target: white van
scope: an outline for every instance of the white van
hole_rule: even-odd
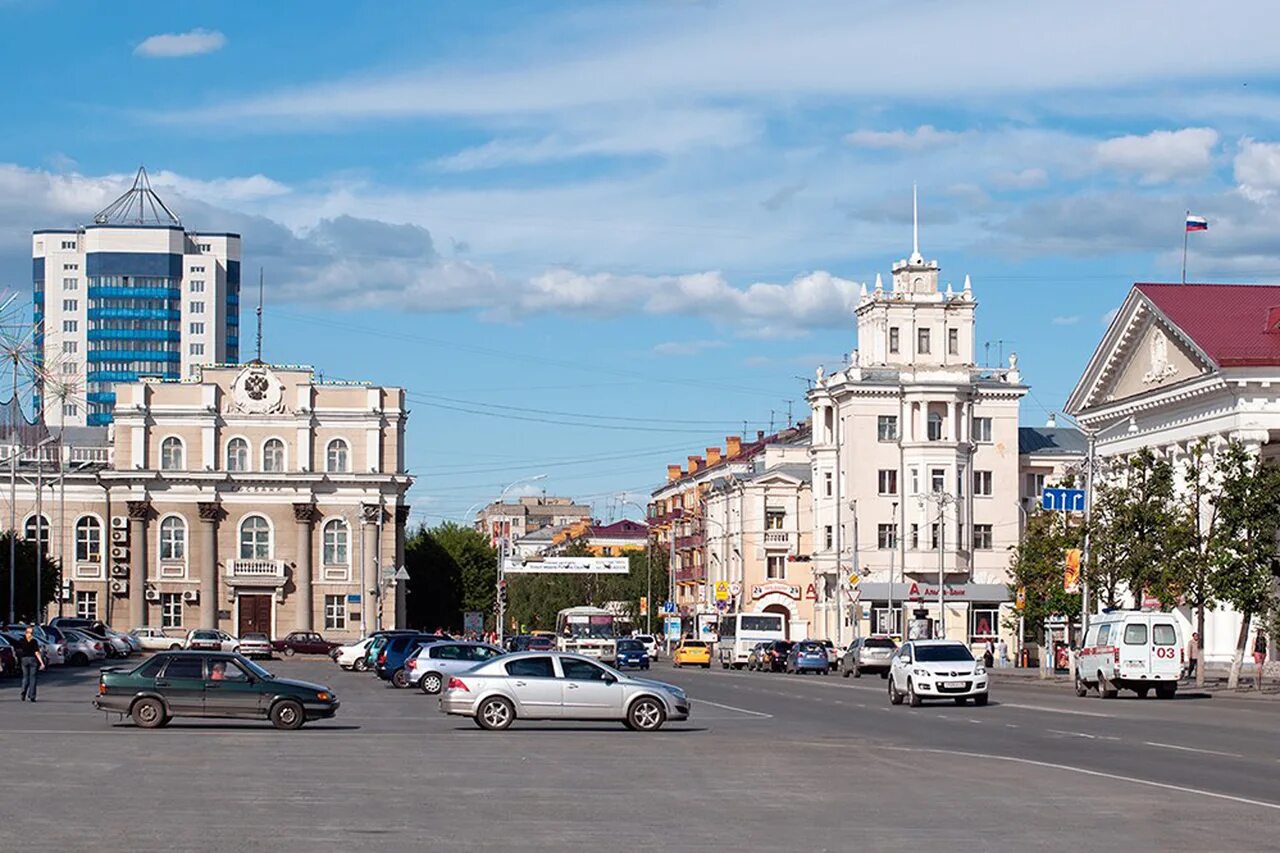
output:
[[[1115,698],[1119,689],[1131,689],[1144,699],[1153,687],[1159,699],[1173,698],[1185,664],[1185,648],[1177,621],[1172,614],[1155,612],[1113,611],[1100,614],[1092,618],[1083,646],[1077,653],[1074,677],[1076,695],[1082,697],[1095,687],[1102,698]]]

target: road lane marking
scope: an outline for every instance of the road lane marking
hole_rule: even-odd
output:
[[[1069,736],[1090,739],[1096,739],[1095,735],[1082,732],[1062,731],[1064,730],[1047,729],[1051,733]]]
[[[885,750],[949,755],[970,758],[982,758],[1066,771],[1096,777],[1218,799],[1280,811],[1280,803],[1269,802],[1212,791],[1088,769],[1012,756],[1004,756],[942,749],[886,746]]]
[[[1005,702],[1001,701],[998,706],[1002,707],[1013,708],[1051,713],[1055,713],[1102,718],[1114,718],[1114,715],[1101,713],[1068,709],[1062,709],[1043,706],[1021,704]]]
[[[765,713],[714,702],[704,699],[696,699],[697,704],[707,705],[763,718],[773,718],[772,714]]]
[[[1242,758],[1243,756],[1237,753],[1204,749],[1172,744],[1156,742],[1144,742],[1144,745],[1148,746],[1198,753],[1237,758]]]

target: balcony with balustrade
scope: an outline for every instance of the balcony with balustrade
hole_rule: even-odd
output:
[[[229,587],[262,587],[282,589],[286,583],[288,575],[285,561],[273,559],[251,558],[234,558],[226,561],[224,579]]]

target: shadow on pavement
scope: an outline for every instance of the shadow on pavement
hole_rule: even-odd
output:
[[[110,728],[152,732],[153,731],[176,730],[187,732],[197,732],[202,730],[277,733],[282,731],[269,724],[263,724],[252,721],[217,723],[204,723],[193,721],[183,723],[172,722],[158,729],[144,729],[127,720],[109,723]],[[345,731],[360,730],[364,727],[357,725],[328,725],[317,723],[312,723],[286,733],[293,735],[300,733],[322,733],[326,731]]]
[[[491,732],[495,737],[500,736],[506,732],[529,733],[562,733],[566,732],[583,733],[594,733],[611,732],[633,734],[619,723],[614,726],[602,723],[601,724],[561,725],[515,726],[503,732]],[[649,733],[635,732],[634,734],[644,734],[660,736],[664,734],[687,734],[709,731],[707,727],[664,727],[658,731]],[[454,731],[486,731],[473,726],[455,726]]]

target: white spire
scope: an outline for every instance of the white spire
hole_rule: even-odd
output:
[[[861,298],[865,299],[868,295],[867,285],[864,280],[861,285],[860,294]]]
[[[877,273],[875,283],[875,291],[879,292],[883,291],[883,285],[881,273]]]
[[[946,290],[946,295],[949,299],[954,296],[952,285],[949,281]]]
[[[913,181],[913,250],[909,260],[912,265],[922,264],[924,260],[919,250],[918,206],[917,184]]]

